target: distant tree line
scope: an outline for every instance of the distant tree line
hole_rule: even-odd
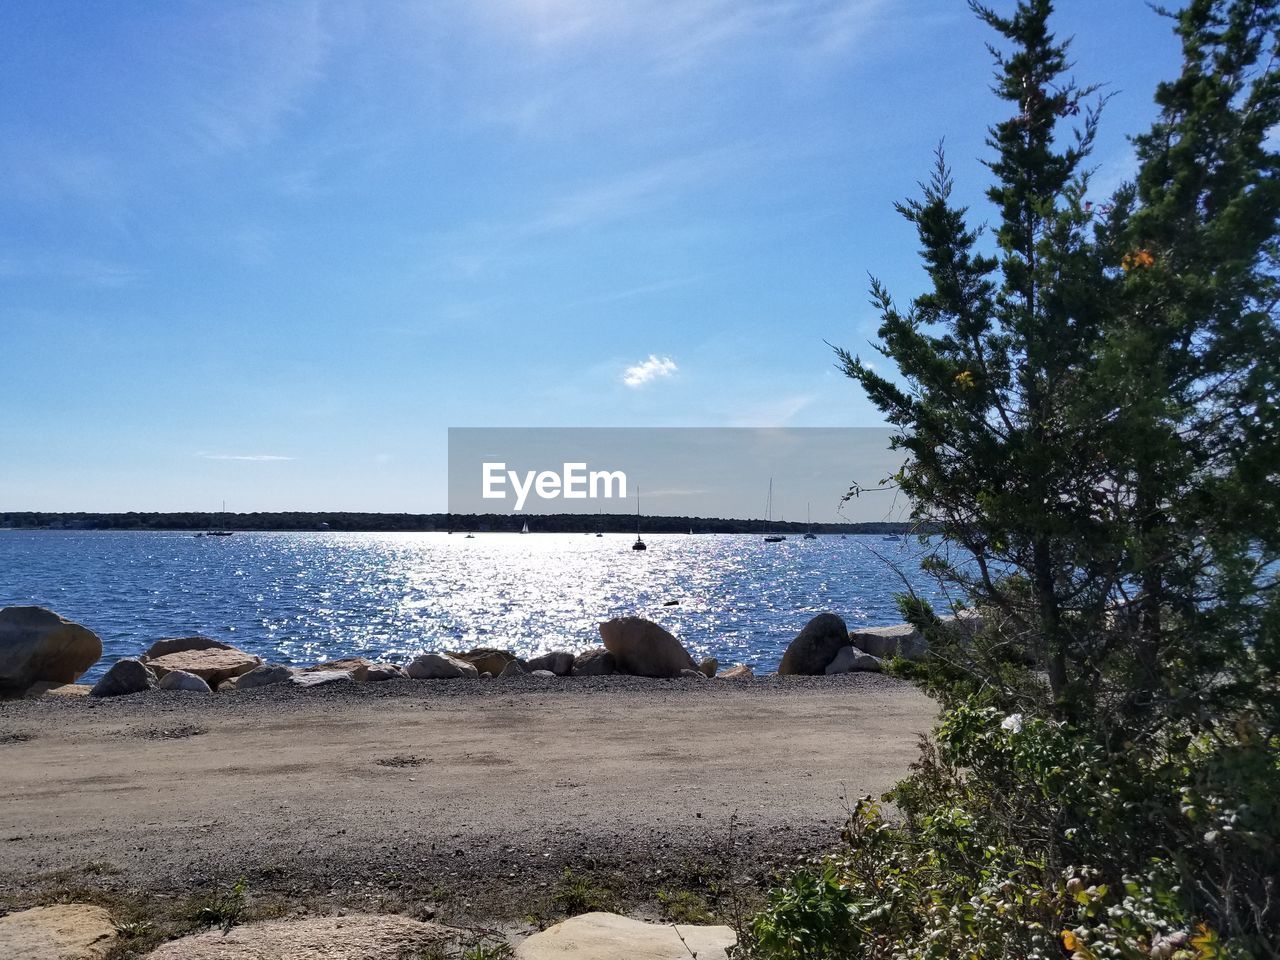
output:
[[[518,532],[526,522],[532,532],[583,533],[633,533],[637,527],[634,514],[555,514],[551,515],[493,514],[471,515],[344,512],[262,512],[229,514],[205,512],[104,513],[0,512],[0,528],[35,529],[193,531],[220,529],[246,531],[423,532],[433,531],[482,532]],[[761,520],[688,517],[642,517],[642,533],[763,533]],[[904,534],[925,531],[917,525],[897,522],[804,524],[796,522],[770,522],[768,531],[798,535],[809,529],[818,534]]]

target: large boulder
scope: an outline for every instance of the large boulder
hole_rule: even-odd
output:
[[[750,678],[755,675],[751,666],[743,664],[738,664],[723,671],[717,674],[717,678],[722,679],[741,679]]]
[[[866,653],[853,646],[845,646],[840,649],[836,656],[826,668],[824,672],[828,675],[860,671],[877,672],[881,671],[881,661],[876,657]]]
[[[470,663],[455,658],[447,654],[427,653],[419,656],[405,666],[405,671],[411,679],[431,679],[478,678],[479,670]]]
[[[263,664],[234,679],[234,689],[241,690],[289,682],[294,674],[294,670],[287,666],[276,664]]]
[[[0,918],[0,956],[9,960],[100,960],[116,943],[117,931],[107,910],[97,905],[68,903],[23,910]]]
[[[700,960],[725,960],[728,949],[736,943],[736,936],[730,927],[684,924],[647,923],[615,914],[595,912],[578,915],[528,937],[515,950],[516,960],[679,960],[693,956]]]
[[[822,675],[841,648],[850,644],[848,630],[843,620],[834,613],[821,613],[810,620],[787,648],[778,669],[779,675]]]
[[[165,674],[159,683],[159,688],[163,690],[176,690],[194,692],[211,693],[212,689],[206,681],[200,677],[180,670],[175,670]]]
[[[544,654],[527,661],[525,665],[528,670],[549,670],[559,676],[566,676],[572,673],[575,657],[571,652],[557,651]]]
[[[703,673],[706,677],[711,678],[716,676],[719,666],[717,657],[707,657],[698,663],[698,670]]]
[[[21,690],[41,681],[63,684],[73,683],[101,658],[103,645],[97,635],[85,627],[67,620],[52,611],[36,606],[13,606],[0,609],[0,688]]]
[[[100,678],[90,691],[90,695],[97,697],[111,697],[132,694],[157,689],[157,680],[155,675],[142,660],[127,658],[118,661]]]
[[[341,671],[350,674],[352,680],[359,682],[366,682],[369,678],[369,670],[374,665],[363,657],[348,657],[303,668],[302,673]]]
[[[527,675],[530,671],[525,668],[518,660],[514,660],[506,665],[498,676],[499,679],[508,679]]]
[[[897,656],[912,661],[924,660],[928,648],[925,639],[915,627],[909,624],[899,624],[885,627],[861,628],[849,633],[846,642],[875,657],[885,659]]]
[[[235,648],[210,647],[198,650],[177,651],[154,659],[147,659],[147,665],[160,677],[173,670],[182,670],[202,678],[212,687],[216,687],[224,681],[246,674],[263,663],[261,658]]]
[[[153,643],[143,655],[143,659],[149,660],[156,659],[172,653],[198,650],[215,649],[229,650],[234,649],[231,645],[215,639],[198,635],[192,636],[162,639]]]
[[[353,915],[271,920],[212,930],[165,943],[147,955],[148,960],[344,960],[349,957],[364,960],[402,960],[407,957],[445,956],[445,949],[461,931],[397,915]]]
[[[476,648],[464,653],[451,653],[447,656],[473,665],[480,674],[488,673],[495,677],[500,675],[502,671],[508,664],[517,659],[515,655],[507,651],[490,648]]]
[[[619,671],[630,674],[649,677],[679,677],[682,670],[697,670],[697,663],[674,636],[657,624],[641,617],[619,617],[599,624],[599,630],[605,649],[612,653]]]
[[[575,658],[571,672],[573,676],[599,676],[610,675],[616,672],[616,664],[614,656],[609,651],[602,647],[597,647],[579,654]]]

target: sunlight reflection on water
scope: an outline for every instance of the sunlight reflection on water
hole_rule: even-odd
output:
[[[936,600],[935,588],[912,557],[923,549],[912,540],[894,544],[873,536],[830,536],[768,545],[754,535],[651,535],[648,552],[633,552],[628,535],[482,534],[469,540],[458,534],[238,533],[230,538],[197,538],[181,533],[6,531],[0,535],[0,605],[39,603],[92,628],[103,638],[105,652],[90,681],[118,657],[137,654],[158,637],[200,633],[222,639],[274,661],[304,664],[351,654],[403,662],[420,651],[489,645],[531,656],[554,649],[581,650],[599,643],[594,624],[613,615],[638,614],[656,620],[678,635],[694,654],[774,670],[785,646],[809,617],[823,610],[838,612],[851,627],[899,622],[893,596],[904,584],[883,558],[890,557],[923,596]]]

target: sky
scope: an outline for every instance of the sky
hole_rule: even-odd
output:
[[[1003,116],[991,85],[990,34],[958,0],[310,0],[306,2],[13,0],[0,6],[0,438],[0,510],[308,510],[443,511],[448,427],[877,426],[882,421],[855,385],[835,370],[829,341],[868,355],[879,323],[865,292],[872,274],[905,301],[922,288],[914,234],[891,205],[915,194],[940,140],[978,223],[991,216],[983,198],[986,125]],[[1167,24],[1141,0],[1060,0],[1057,32],[1074,38],[1075,77],[1111,93],[1094,159],[1100,197],[1133,172],[1128,136],[1151,124],[1155,83],[1176,73],[1179,51]]]

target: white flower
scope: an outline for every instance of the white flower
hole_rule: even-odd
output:
[[[1023,719],[1021,713],[1016,713],[1008,716],[1001,722],[1001,728],[1006,731],[1012,733],[1021,733],[1023,726]]]

